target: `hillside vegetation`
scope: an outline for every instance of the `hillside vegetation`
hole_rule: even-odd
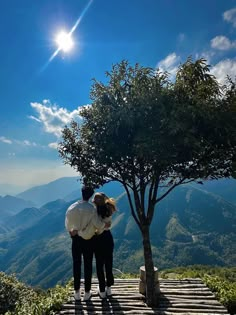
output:
[[[58,285],[53,288],[46,291],[39,289],[30,287],[21,282],[13,275],[7,275],[0,271],[0,314],[11,315],[52,315],[56,313],[61,307],[62,303],[69,297],[71,286],[71,282],[68,282],[66,286],[60,286]]]

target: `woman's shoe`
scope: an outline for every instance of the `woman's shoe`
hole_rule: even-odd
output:
[[[111,296],[112,294],[111,287],[106,287],[106,292],[107,296]]]
[[[74,297],[76,301],[77,299],[77,301],[81,300],[80,290],[78,290],[74,292]]]
[[[98,295],[99,295],[101,299],[105,299],[106,297],[106,292],[104,292],[106,291],[102,292],[100,290],[98,286]]]
[[[85,293],[83,299],[83,301],[88,301],[91,297],[92,295],[90,291],[86,292]]]

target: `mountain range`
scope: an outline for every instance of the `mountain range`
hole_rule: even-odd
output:
[[[8,195],[4,196],[5,197],[0,196],[0,215],[1,213],[0,220],[1,220],[8,217],[10,214],[10,216],[15,214],[19,212],[25,208],[34,206],[35,205],[34,202],[20,198]]]
[[[37,186],[20,193],[15,196],[25,200],[29,200],[33,202],[36,206],[40,207],[44,205],[44,204],[57,199],[65,199],[67,195],[71,194],[74,191],[80,191],[81,185],[81,183],[78,177],[63,177],[44,185]],[[78,196],[81,196],[80,192]]]
[[[155,210],[155,214],[151,228],[151,238],[154,262],[159,269],[163,269],[177,266],[195,264],[203,264],[225,266],[232,266],[236,260],[236,202],[235,198],[236,180],[221,180],[217,181],[204,183],[204,185],[190,184],[178,187],[159,203]],[[29,284],[45,288],[53,286],[57,283],[67,281],[72,275],[71,252],[70,254],[71,241],[64,227],[64,219],[66,210],[71,203],[80,197],[80,185],[76,178],[62,178],[49,184],[36,187],[12,197],[18,203],[18,199],[35,204],[21,209],[12,207],[0,208],[4,213],[4,218],[0,218],[0,269],[8,273],[16,273],[19,278]],[[107,195],[117,198],[118,209],[113,219],[112,232],[115,240],[114,267],[122,272],[128,272],[137,273],[139,266],[143,264],[143,255],[141,235],[135,222],[130,213],[127,197],[123,189],[119,184],[112,182],[101,188]]]

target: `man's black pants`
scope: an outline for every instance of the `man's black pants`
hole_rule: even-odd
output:
[[[110,231],[111,230],[105,230],[103,233],[97,236],[93,237],[94,243],[94,249],[96,260],[96,267],[98,280],[99,282],[99,286],[100,292],[104,292],[105,290],[105,286],[109,287],[114,284],[114,278],[112,270],[113,264],[113,254],[114,244],[113,237]],[[106,277],[106,281],[105,278],[104,269],[105,268]]]
[[[74,287],[75,291],[80,289],[81,277],[81,265],[82,257],[83,255],[84,268],[85,290],[86,292],[90,291],[91,287],[92,270],[93,250],[93,240],[85,240],[81,237],[77,235],[73,237],[72,238],[72,251],[73,265]]]

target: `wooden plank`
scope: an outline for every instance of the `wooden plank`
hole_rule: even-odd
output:
[[[86,306],[81,304],[77,305],[71,305],[66,307],[66,310],[71,309],[72,309],[76,311],[81,311],[86,309],[88,311],[114,311],[112,312],[119,311],[129,311],[136,310],[137,314],[140,312],[140,314],[144,311],[148,310],[152,310],[156,312],[161,311],[180,312],[178,311],[185,312],[189,312],[194,311],[198,313],[203,313],[207,311],[212,313],[219,314],[225,314],[225,309],[206,308],[197,307],[193,308],[192,306],[185,307],[187,306],[177,307],[169,307],[165,308],[163,307],[153,308],[149,308],[144,305],[112,305],[112,307],[108,307],[103,305],[98,306],[97,304],[96,308],[93,304],[87,304]]]
[[[198,303],[210,305],[221,305],[218,301],[213,298],[211,299],[195,299],[189,298],[187,299],[180,297],[175,298],[171,297],[171,300],[169,299],[164,298],[160,298],[159,300],[161,304],[166,303],[174,303],[175,301],[178,302],[194,303]],[[170,300],[171,302],[169,302]]]
[[[160,288],[164,288],[162,289],[168,288],[172,288],[170,287],[175,288],[202,288],[206,286],[202,283],[182,283],[178,284],[180,283],[171,284],[167,283],[169,284],[164,284],[160,282]]]
[[[179,300],[181,299],[188,300],[188,299],[192,300],[190,299],[199,300],[197,299],[202,300],[204,298],[205,302],[206,301],[216,300],[214,295],[213,294],[201,296],[185,295],[183,296],[171,294],[172,295],[163,294],[162,293],[159,297],[160,300],[164,299],[173,300]]]
[[[97,303],[91,302],[93,303],[81,304],[65,304],[62,309],[82,309],[86,308],[87,310],[92,309],[100,310],[101,308],[106,310],[113,309],[150,309],[145,304],[137,303],[125,303],[125,305],[121,305],[120,303],[114,303],[110,304],[104,303]],[[216,311],[224,311],[225,313],[225,309],[223,306],[219,305],[208,305],[191,303],[191,304],[178,303],[175,303],[171,304],[165,304],[167,305],[162,304],[157,308],[155,308],[156,312],[158,310],[164,309],[162,310],[180,309],[184,310],[187,309],[191,309],[192,310],[197,309],[202,311],[210,309]]]
[[[206,296],[210,296],[212,294],[211,291],[199,291],[195,290],[197,291],[190,290],[192,291],[185,290],[187,291],[183,290],[184,291],[178,290],[177,291],[171,290],[167,290],[169,291],[164,291],[165,296],[177,295],[181,296],[181,295],[185,296],[185,295],[189,296],[187,295],[192,295],[193,297],[196,296],[202,296],[202,297]],[[161,291],[162,293],[164,292],[162,291]]]
[[[216,304],[208,304],[198,303],[190,302],[192,303],[176,302],[171,302],[169,303],[161,303],[159,304],[159,308],[190,308],[191,306],[191,309],[204,309],[209,308],[219,310],[225,310],[225,309],[222,305]]]
[[[106,315],[110,314],[121,315],[127,314],[144,315],[154,314],[159,315],[176,315],[176,313],[165,311],[158,311],[158,312],[151,310],[142,311],[142,313],[137,313],[137,311],[136,310],[126,311],[125,313],[122,311],[110,312],[103,311],[89,312],[85,310],[86,311],[78,311],[76,312],[72,310],[68,310],[70,311],[61,311],[57,314],[64,315],[95,315],[93,314],[100,315],[98,314]],[[178,315],[218,315],[214,312],[196,313],[191,311],[190,313],[188,312],[182,312],[184,313],[178,312]]]

